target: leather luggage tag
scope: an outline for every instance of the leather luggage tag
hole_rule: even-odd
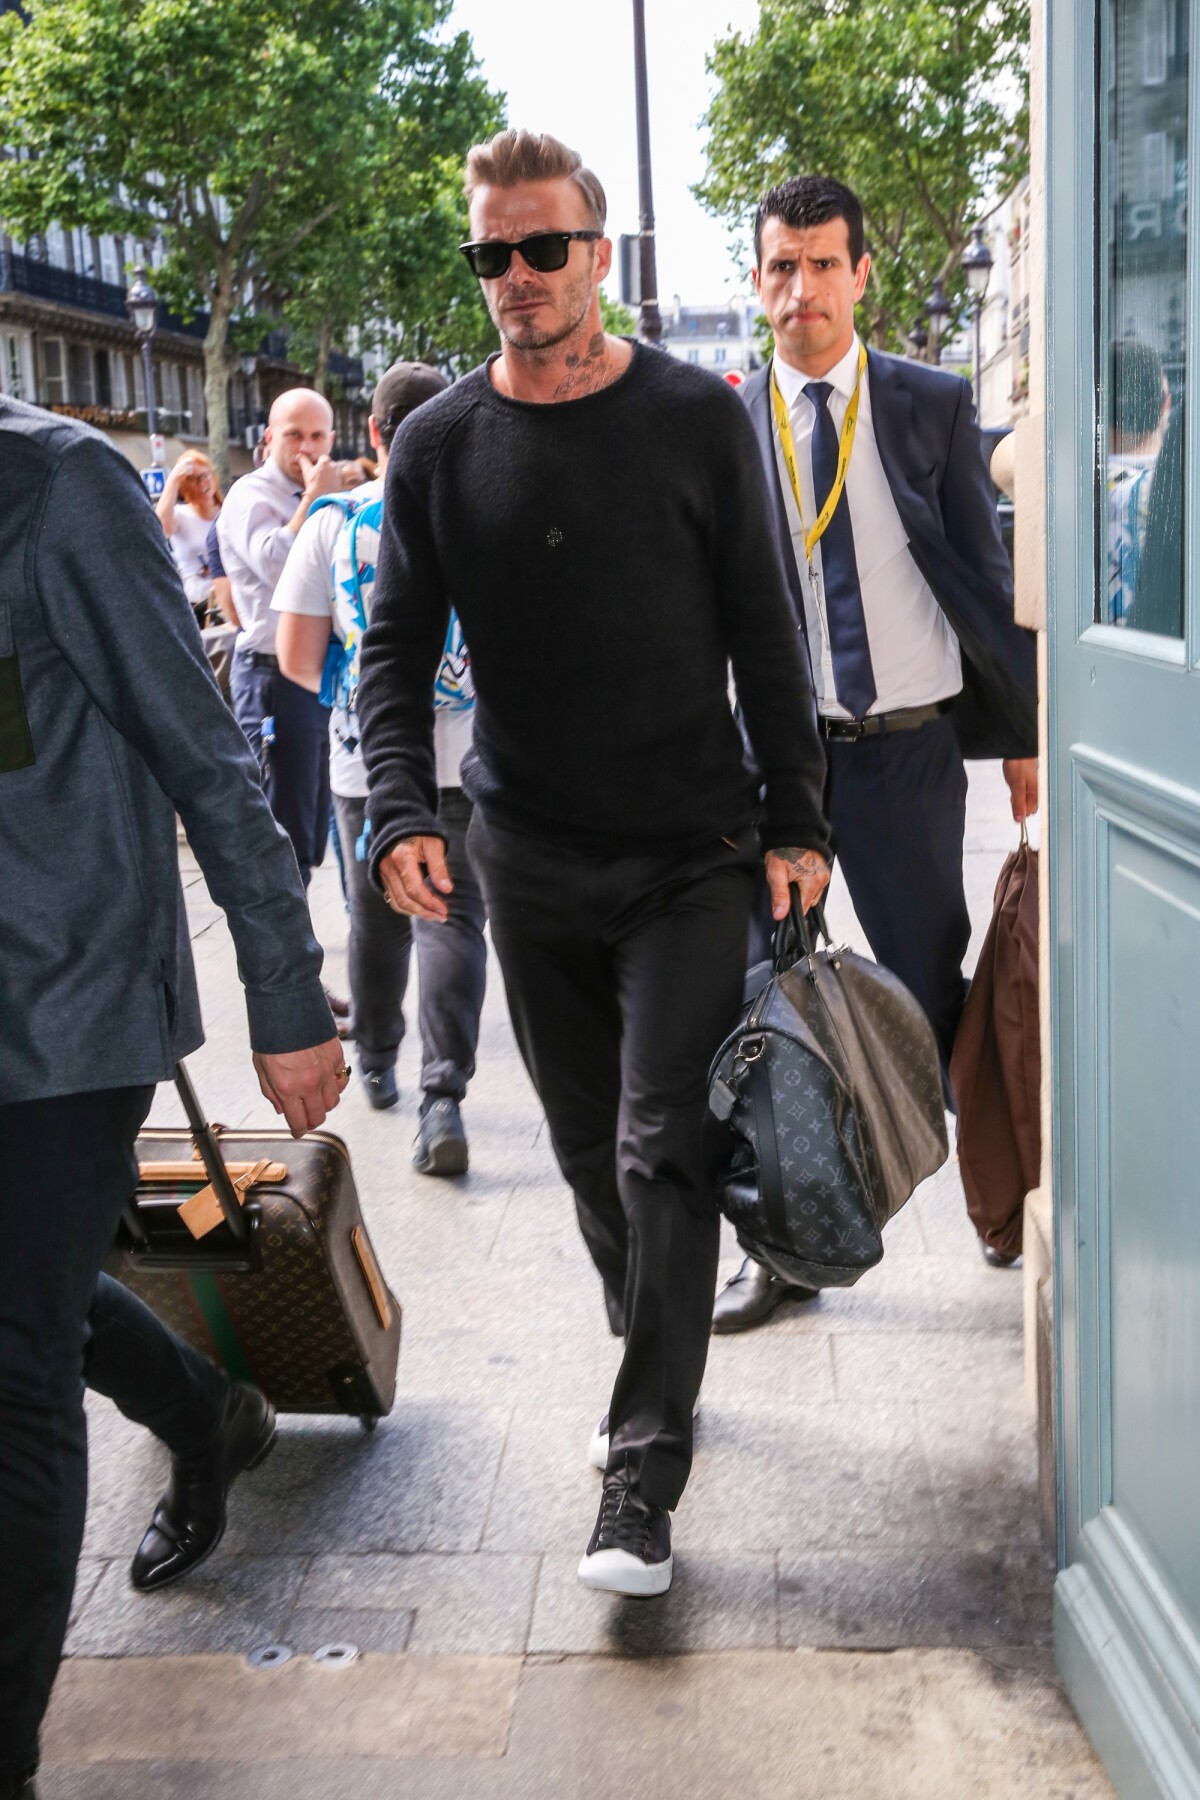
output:
[[[178,1208],[178,1215],[193,1237],[199,1240],[221,1224],[224,1216],[215,1190],[211,1183],[192,1196]],[[260,1181],[272,1167],[270,1160],[264,1158],[250,1166],[232,1182],[240,1204],[244,1204],[249,1189]]]

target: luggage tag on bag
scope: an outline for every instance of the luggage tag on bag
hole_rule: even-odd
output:
[[[178,1208],[178,1216],[195,1239],[199,1240],[221,1224],[224,1216],[215,1188],[210,1183],[192,1196]],[[243,1173],[234,1178],[232,1184],[240,1204],[244,1205],[248,1190],[271,1172],[272,1166],[270,1159],[264,1158],[253,1164]]]

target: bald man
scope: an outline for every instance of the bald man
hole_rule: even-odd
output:
[[[266,456],[262,466],[236,481],[218,519],[219,549],[241,629],[235,644],[230,683],[234,712],[257,758],[271,810],[290,837],[305,886],[324,855],[329,823],[328,714],[315,695],[280,675],[275,652],[276,614],[271,611],[271,599],[287,558],[311,505],[321,495],[340,491],[340,471],[332,459],[333,419],[329,403],[312,389],[298,388],[279,395],[272,405],[265,436]]]

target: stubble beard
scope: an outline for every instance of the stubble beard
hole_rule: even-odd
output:
[[[530,355],[536,361],[552,360],[546,355],[578,334],[589,310],[591,298],[591,280],[589,275],[565,289],[555,307],[558,317],[553,325],[539,327],[530,319],[511,320],[499,307],[489,308],[494,323],[504,343],[520,354]]]

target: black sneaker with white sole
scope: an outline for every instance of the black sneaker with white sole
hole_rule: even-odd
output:
[[[606,1478],[596,1525],[577,1571],[578,1580],[588,1588],[635,1597],[651,1597],[668,1591],[672,1577],[671,1525],[669,1510],[646,1501],[634,1491],[623,1474]]]

